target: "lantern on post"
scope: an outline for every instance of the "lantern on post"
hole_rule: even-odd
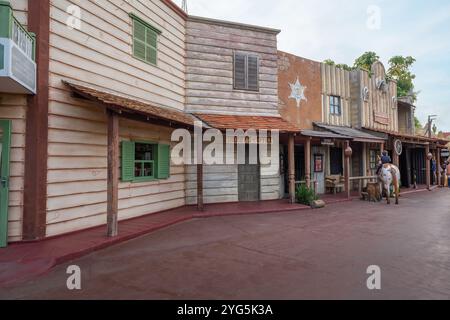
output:
[[[344,152],[345,156],[345,157],[350,158],[352,156],[353,152],[352,148],[349,146],[348,145]]]

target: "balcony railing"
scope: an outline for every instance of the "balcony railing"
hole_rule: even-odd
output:
[[[15,44],[31,59],[35,62],[35,47],[36,41],[34,33],[28,32],[25,28],[14,16],[12,8],[9,1],[0,0],[0,38],[8,38],[14,41]]]

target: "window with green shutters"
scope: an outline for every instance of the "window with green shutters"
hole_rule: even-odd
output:
[[[157,64],[157,47],[158,37],[162,32],[152,26],[148,23],[144,21],[140,18],[133,14],[130,14],[133,22],[133,56],[148,63],[155,65]]]
[[[140,182],[145,181],[149,181],[157,179],[168,179],[170,176],[170,146],[165,144],[159,144],[144,142],[122,141],[122,161],[121,165],[122,169],[122,181]]]

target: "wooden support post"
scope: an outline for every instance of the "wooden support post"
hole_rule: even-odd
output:
[[[430,152],[430,144],[426,145],[425,157],[426,165],[426,179],[427,189],[430,190],[431,190],[431,167],[430,160],[428,157],[428,156]]]
[[[397,153],[395,146],[395,142],[393,139],[392,144],[392,151],[393,149],[392,154],[393,152],[392,156],[393,164],[398,167],[399,167],[400,162],[399,155]]]
[[[437,149],[436,150],[436,157],[437,175],[437,185],[440,186],[438,187],[443,186],[441,182],[442,177],[441,172],[441,159],[440,155],[441,153],[439,148]]]
[[[346,154],[345,153],[344,160],[344,171],[345,185],[345,189],[347,196],[347,197],[349,200],[351,196],[350,183],[350,160],[351,156],[349,156]],[[347,140],[345,143],[345,149],[346,151],[349,147],[350,149],[350,142]]]
[[[295,195],[295,138],[293,134],[289,134],[288,147],[288,169],[289,195],[290,203],[293,203],[292,204],[296,202]]]
[[[197,207],[198,211],[203,211],[204,209],[203,189],[203,165],[201,164],[197,164]]]
[[[382,156],[382,154],[385,149],[385,143],[384,142],[380,144],[380,153]]]
[[[119,118],[118,114],[110,110],[107,110],[108,124],[108,150],[107,148],[108,156],[107,179],[107,237],[116,237],[118,234],[118,194],[119,172]]]
[[[197,141],[196,145],[197,149],[196,152],[197,158],[196,156],[197,162],[197,207],[198,211],[203,211],[204,209],[204,196],[203,173],[203,139],[202,132],[198,133],[197,133],[196,137]]]
[[[305,145],[305,167],[306,184],[308,188],[311,188],[311,140],[312,139],[308,138]]]
[[[367,176],[369,175],[367,163],[367,143],[365,142],[363,143],[362,160],[362,166],[363,176]],[[362,183],[361,189],[367,186],[367,182],[365,179]]]

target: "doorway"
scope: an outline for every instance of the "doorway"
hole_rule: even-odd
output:
[[[10,160],[11,129],[11,120],[0,120],[0,249],[7,246],[8,233],[7,229],[8,223],[9,191]]]
[[[334,147],[330,148],[330,174],[333,175],[343,175],[343,149],[341,148],[337,148]]]
[[[245,150],[245,164],[238,164],[238,193],[239,201],[246,202],[260,201],[260,170],[259,157],[257,157],[257,164],[251,163],[250,158],[250,145],[246,143]],[[259,153],[257,150],[257,154]]]

